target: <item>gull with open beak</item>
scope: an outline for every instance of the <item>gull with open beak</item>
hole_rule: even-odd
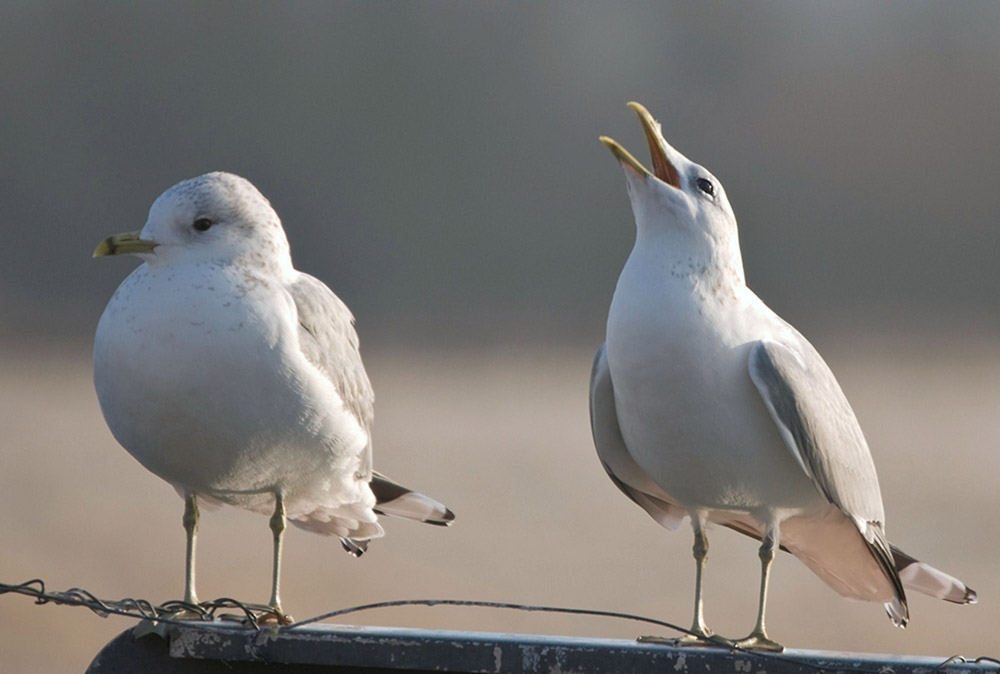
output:
[[[619,277],[608,315],[606,341],[596,353],[590,391],[592,432],[600,460],[614,484],[661,525],[672,530],[689,516],[693,530],[696,569],[693,641],[706,643],[712,635],[703,617],[702,584],[708,550],[707,525],[714,522],[760,540],[760,586],[757,622],[749,637],[734,643],[744,648],[782,650],[766,633],[765,608],[771,563],[778,548],[791,552],[835,590],[846,597],[883,603],[894,624],[904,627],[909,617],[904,587],[959,604],[976,602],[976,593],[958,580],[900,551],[886,540],[883,506],[874,464],[860,426],[832,372],[809,342],[763,303],[746,285],[735,218],[721,183],[704,168],[692,162],[665,141],[659,125],[642,105],[630,103],[640,120],[653,159],[650,171],[613,139],[601,138],[623,167],[636,225],[635,245]]]
[[[410,490],[373,471],[371,431],[375,398],[361,358],[352,313],[322,281],[294,269],[283,225],[271,205],[249,181],[229,173],[216,172],[183,181],[167,190],[153,204],[143,230],[109,237],[98,246],[93,256],[133,254],[144,262],[125,279],[110,300],[97,326],[94,350],[94,381],[102,411],[112,434],[142,465],[175,487],[185,501],[184,526],[187,536],[185,602],[196,605],[195,548],[200,502],[223,503],[270,515],[273,544],[273,576],[267,612],[277,622],[290,622],[282,607],[279,588],[283,535],[287,521],[307,531],[339,537],[346,551],[359,556],[371,540],[384,534],[376,515],[392,515],[440,525],[450,524],[455,515],[439,502]]]

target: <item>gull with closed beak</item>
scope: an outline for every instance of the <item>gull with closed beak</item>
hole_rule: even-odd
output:
[[[230,173],[216,172],[186,180],[168,189],[153,204],[143,230],[109,237],[96,248],[94,257],[132,253],[144,262],[124,280],[107,305],[97,327],[94,350],[94,381],[102,411],[113,436],[145,467],[174,486],[185,502],[183,522],[187,537],[185,603],[198,604],[195,586],[195,548],[200,501],[232,505],[271,515],[273,567],[269,612],[277,622],[290,622],[282,607],[279,589],[283,535],[287,521],[308,531],[339,537],[346,551],[360,556],[371,539],[384,535],[377,514],[397,516],[440,525],[450,524],[455,515],[438,501],[403,487],[372,469],[373,393],[359,351],[353,316],[345,304],[320,280],[294,269],[284,228],[271,205],[249,181]]]

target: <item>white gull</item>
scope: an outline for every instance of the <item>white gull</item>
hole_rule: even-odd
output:
[[[187,534],[185,602],[195,604],[195,550],[199,500],[229,504],[269,515],[273,539],[273,575],[269,605],[278,621],[287,621],[279,596],[281,551],[286,519],[308,531],[338,536],[347,550],[358,556],[370,539],[384,535],[376,514],[392,515],[448,525],[455,516],[439,502],[400,486],[373,470],[371,436],[374,396],[361,359],[352,313],[322,281],[294,269],[285,232],[272,206],[249,181],[229,173],[215,172],[184,181],[168,189],[153,204],[143,230],[109,237],[96,248],[94,256],[134,254],[143,260],[114,293],[97,326],[94,351],[94,381],[104,418],[116,439],[145,467],[174,486],[185,500],[184,526]]]
[[[659,125],[642,105],[629,103],[639,117],[653,158],[651,172],[611,138],[602,137],[624,169],[637,229],[635,245],[621,273],[609,311],[606,340],[595,357],[591,383],[591,417],[594,439],[601,462],[614,483],[661,525],[673,530],[688,516],[694,529],[696,570],[694,641],[706,641],[711,635],[702,615],[702,579],[708,548],[706,525],[713,521],[760,540],[761,578],[757,623],[750,635],[736,644],[749,648],[782,650],[765,632],[765,607],[770,565],[778,548],[789,551],[840,594],[857,599],[882,602],[894,624],[904,627],[909,617],[904,587],[956,603],[975,603],[977,594],[958,580],[900,551],[886,540],[883,506],[874,464],[860,426],[832,372],[809,342],[763,303],[746,285],[734,215],[720,181],[665,142]]]

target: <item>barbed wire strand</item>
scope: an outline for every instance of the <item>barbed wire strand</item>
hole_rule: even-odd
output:
[[[112,615],[171,625],[189,625],[193,622],[238,622],[257,632],[263,629],[260,618],[274,615],[267,605],[248,603],[226,597],[195,604],[174,599],[157,605],[145,599],[124,598],[117,600],[103,600],[83,588],[74,587],[64,591],[47,591],[44,581],[36,578],[16,585],[0,584],[0,594],[18,594],[32,597],[37,605],[50,604],[85,607],[104,619]],[[408,606],[448,606],[471,607],[603,617],[646,623],[690,635],[694,634],[691,630],[669,622],[629,613],[603,610],[545,606],[493,601],[442,599],[410,599],[378,602],[343,608],[290,624],[276,627],[279,634],[333,618],[369,610]],[[791,662],[818,672],[829,672],[834,670],[784,654],[755,651],[739,647],[720,637],[714,637],[709,640],[721,648],[738,651],[756,657]],[[1000,659],[984,656],[970,660],[960,655],[954,655],[944,660],[932,671],[939,672],[954,664],[995,664],[1000,674]],[[860,674],[882,674],[882,668],[869,669],[853,668]],[[235,614],[223,613],[228,610],[236,610]],[[175,617],[184,614],[184,618]]]

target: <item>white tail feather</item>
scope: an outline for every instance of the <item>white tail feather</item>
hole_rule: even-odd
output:
[[[431,498],[416,492],[407,492],[390,501],[378,504],[375,509],[380,513],[389,516],[398,517],[436,524],[449,524],[454,519],[454,515],[442,504]]]
[[[927,564],[915,560],[898,569],[900,578],[907,589],[911,589],[932,597],[960,604],[973,604],[977,602],[977,594],[959,580]]]
[[[439,502],[425,495],[411,490],[393,481],[380,473],[374,472],[370,486],[376,498],[375,512],[379,514],[410,519],[432,524],[447,526],[454,520],[455,516],[448,508]]]

